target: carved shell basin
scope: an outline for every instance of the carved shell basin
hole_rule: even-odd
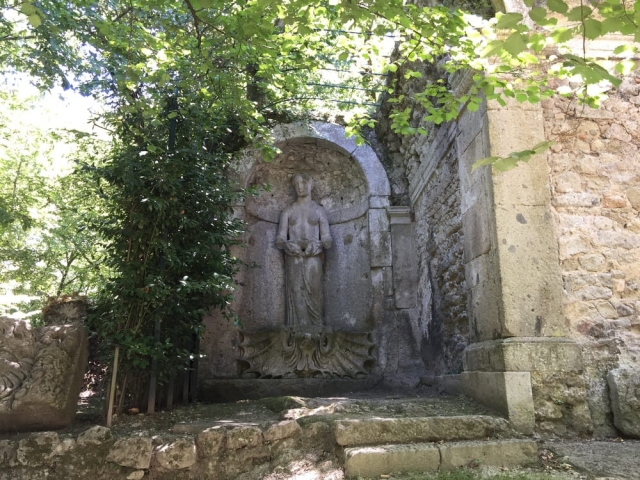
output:
[[[361,378],[368,375],[374,363],[373,351],[374,347],[370,332],[354,332],[335,330],[329,328],[304,326],[306,327],[285,327],[253,333],[241,332],[238,359],[243,376],[253,376],[259,378],[326,377],[340,377]]]

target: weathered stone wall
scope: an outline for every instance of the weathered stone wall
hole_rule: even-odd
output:
[[[599,111],[580,106],[566,98],[557,98],[543,102],[546,138],[557,141],[548,157],[553,209],[558,237],[560,262],[564,284],[564,312],[571,337],[581,344],[588,392],[588,399],[596,434],[614,434],[606,375],[608,371],[622,365],[640,368],[640,79],[640,71],[625,79],[619,90],[611,95]]]
[[[331,452],[336,447],[332,429],[326,422],[318,421],[301,426],[296,420],[291,420],[262,426],[213,427],[196,433],[180,432],[151,436],[146,432],[131,436],[116,435],[111,429],[101,426],[94,426],[78,435],[58,434],[54,432],[35,433],[19,439],[0,439],[0,480],[60,478],[71,479],[140,479],[149,477],[156,479],[192,479],[213,478],[222,480],[260,478],[297,458],[309,458],[315,451]],[[338,472],[334,467],[324,471],[323,464],[316,456],[320,470],[330,478]]]
[[[410,205],[415,215],[416,239],[419,271],[417,324],[422,336],[420,355],[427,367],[433,374],[456,373],[462,371],[462,354],[468,342],[467,293],[464,274],[460,187],[455,140],[457,133],[457,124],[446,124],[440,127],[429,126],[421,120],[425,113],[418,107],[410,105],[413,109],[413,126],[425,128],[429,131],[428,135],[397,135],[392,132],[387,117],[389,112],[384,109],[376,132],[384,150],[385,163],[392,186],[392,201],[396,204]],[[424,80],[400,81],[400,88],[406,94],[422,89]],[[428,67],[424,66],[424,78],[428,78]]]

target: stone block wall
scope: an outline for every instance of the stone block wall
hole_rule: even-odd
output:
[[[542,106],[508,102],[504,108],[491,101],[475,112],[463,110],[456,123],[434,127],[420,123],[424,112],[408,99],[399,108],[412,108],[412,126],[428,128],[428,136],[392,134],[388,121],[382,117],[376,133],[386,152],[386,167],[392,183],[392,201],[411,205],[415,215],[419,273],[420,324],[423,328],[422,359],[434,374],[458,372],[465,347],[464,377],[483,376],[510,385],[508,375],[527,374],[532,399],[531,410],[522,418],[535,419],[532,428],[542,433],[564,435],[616,435],[606,374],[619,367],[638,370],[640,361],[640,87],[640,71],[626,78],[620,88],[597,111],[560,97],[545,101]],[[488,167],[472,172],[473,162],[490,155],[504,155],[533,146],[543,139],[556,141],[549,154],[539,155],[510,172],[499,173]],[[422,79],[399,80],[397,90],[408,98],[422,88],[434,72],[424,65]],[[481,358],[496,359],[514,344],[523,353],[521,361],[500,366],[485,364]],[[468,84],[462,74],[450,83],[453,91],[464,92]],[[526,355],[527,349],[537,352],[534,357]],[[498,395],[492,390],[486,398]],[[565,361],[568,354],[575,362]]]
[[[382,157],[391,183],[393,204],[410,205],[415,218],[418,273],[418,306],[415,323],[422,337],[420,355],[428,370],[434,374],[459,373],[462,369],[463,352],[468,342],[467,292],[463,259],[464,241],[462,230],[460,184],[455,141],[457,133],[456,124],[448,124],[438,127],[427,125],[421,120],[425,113],[419,108],[413,108],[413,126],[427,128],[428,135],[397,135],[392,132],[386,117],[389,111],[383,111],[376,133],[382,146]],[[406,93],[420,90],[423,86],[424,79],[401,82],[400,88]],[[429,78],[428,66],[424,66],[424,78]]]
[[[625,79],[621,87],[597,110],[578,105],[565,97],[545,101],[543,105],[546,138],[557,141],[548,157],[552,198],[551,203],[558,236],[559,255],[564,287],[564,313],[571,337],[581,345],[591,413],[596,434],[614,434],[606,373],[620,365],[640,368],[640,70]]]
[[[456,156],[451,146],[440,158],[428,158],[424,159],[432,162],[439,175],[429,179],[414,204],[418,244],[418,252],[421,268],[421,286],[423,290],[422,315],[430,320],[425,326],[427,335],[423,343],[422,356],[427,366],[432,368],[436,373],[459,373],[462,368],[462,354],[468,342],[467,293],[463,260],[463,250],[464,242],[460,207],[461,199]],[[426,291],[430,286],[431,292]]]

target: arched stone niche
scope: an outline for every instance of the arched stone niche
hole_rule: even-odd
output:
[[[245,151],[236,168],[237,181],[245,187],[258,186],[259,193],[237,206],[237,214],[245,220],[247,228],[243,241],[246,246],[235,253],[246,263],[237,280],[242,285],[236,290],[234,308],[244,332],[258,332],[281,327],[285,322],[284,271],[284,254],[274,246],[280,212],[296,199],[290,178],[297,173],[309,174],[314,180],[312,198],[327,210],[334,247],[325,252],[324,281],[325,326],[332,329],[354,332],[371,332],[375,330],[384,294],[382,269],[391,269],[391,255],[389,225],[386,209],[389,205],[390,185],[384,169],[370,146],[357,146],[353,140],[344,138],[344,127],[319,121],[278,126],[272,132],[276,146],[282,151],[270,162],[264,162],[259,152],[252,150]],[[207,327],[201,350],[207,355],[201,366],[201,377],[232,377],[238,374],[237,363],[238,329],[225,320],[214,315],[204,320]]]

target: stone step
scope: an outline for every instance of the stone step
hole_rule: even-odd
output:
[[[375,418],[339,420],[335,424],[335,434],[337,443],[342,446],[356,446],[378,444],[408,443],[438,441],[472,440],[485,438],[507,429],[508,422],[502,418],[483,415],[465,415],[463,416],[444,416],[401,418]]]
[[[537,446],[534,440],[502,440],[470,441],[430,444],[425,443],[385,445],[350,448],[345,448],[345,473],[348,478],[369,477],[378,477],[382,475],[399,473],[448,471],[471,465],[480,466],[512,467],[537,463]]]

